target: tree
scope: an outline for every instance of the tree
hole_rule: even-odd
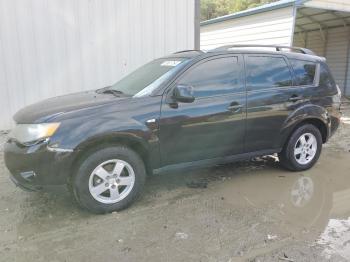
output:
[[[201,19],[202,21],[211,19],[225,15],[256,7],[264,4],[274,2],[278,0],[201,0]]]

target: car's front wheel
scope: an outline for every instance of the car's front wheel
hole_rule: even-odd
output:
[[[282,166],[290,170],[295,171],[300,171],[308,169],[312,167],[317,161],[320,155],[322,147],[322,137],[319,129],[315,126],[311,124],[305,124],[296,129],[287,142],[284,147],[282,151],[279,155],[279,159]]]
[[[93,152],[83,159],[80,163],[77,171],[72,178],[71,185],[74,196],[79,204],[90,211],[96,213],[105,213],[122,210],[130,205],[137,197],[140,193],[144,184],[146,175],[145,167],[143,162],[139,155],[127,147],[123,146],[116,146],[98,150]]]

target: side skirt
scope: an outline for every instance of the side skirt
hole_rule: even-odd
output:
[[[211,167],[215,165],[228,163],[245,160],[248,160],[255,157],[261,156],[268,155],[281,152],[283,148],[276,148],[278,149],[263,150],[252,152],[228,156],[209,159],[195,161],[169,165],[156,169],[153,170],[153,174],[161,174],[173,171],[184,170],[189,170],[202,168]]]

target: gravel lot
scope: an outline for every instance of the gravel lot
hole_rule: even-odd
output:
[[[142,198],[130,208],[122,212],[105,215],[92,215],[79,209],[74,203],[64,187],[58,187],[35,193],[24,192],[13,185],[8,178],[9,174],[3,163],[2,146],[6,139],[6,134],[0,133],[0,261],[181,261],[349,261],[350,255],[350,110],[346,109],[340,129],[324,148],[320,160],[313,169],[305,172],[293,173],[280,169],[274,158],[269,157],[192,172],[170,174],[150,177]],[[199,188],[188,187],[197,184]]]

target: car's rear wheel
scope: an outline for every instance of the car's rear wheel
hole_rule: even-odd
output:
[[[145,181],[146,173],[144,163],[137,153],[130,149],[124,146],[116,146],[114,147],[106,148],[95,151],[87,156],[80,163],[76,173],[72,178],[71,185],[74,196],[79,204],[90,211],[96,213],[105,213],[122,210],[127,207],[135,200],[142,190]]]
[[[299,171],[306,170],[312,167],[317,161],[320,155],[322,147],[322,137],[319,129],[313,125],[309,124],[305,124],[296,129],[290,137],[279,156],[279,159],[282,166],[290,170],[295,171]]]

